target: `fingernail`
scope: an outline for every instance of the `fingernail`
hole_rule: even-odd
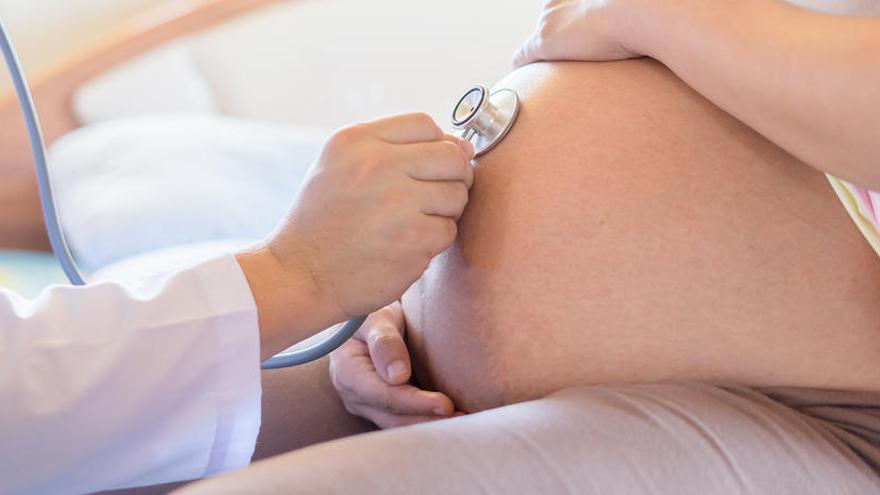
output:
[[[438,416],[446,416],[447,414],[445,410],[441,408],[437,408],[433,410],[433,413]]]
[[[400,360],[395,360],[386,368],[386,372],[389,379],[393,379],[405,373],[406,371],[406,366],[404,362]]]

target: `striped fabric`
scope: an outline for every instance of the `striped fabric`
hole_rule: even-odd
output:
[[[878,220],[880,216],[880,193],[858,187],[846,181],[827,175],[829,181],[849,214],[874,250],[880,255],[880,224]]]

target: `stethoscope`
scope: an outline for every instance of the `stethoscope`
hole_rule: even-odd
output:
[[[0,44],[19,102],[27,130],[33,156],[40,199],[47,232],[53,252],[69,281],[74,285],[86,285],[86,279],[76,265],[60,223],[54,199],[44,140],[31,94],[16,53],[3,23],[0,18]],[[476,158],[489,151],[504,139],[514,124],[519,110],[519,98],[514,90],[504,89],[491,93],[482,85],[477,85],[466,92],[454,107],[452,115],[452,126],[461,132],[461,137],[473,143]],[[314,345],[301,349],[285,351],[262,363],[262,369],[275,369],[301,365],[318,359],[332,352],[353,336],[366,320],[367,316],[359,316],[345,323],[329,337]]]

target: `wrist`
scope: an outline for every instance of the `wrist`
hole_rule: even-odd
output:
[[[288,266],[280,262],[269,248],[261,246],[251,250],[237,254],[236,258],[249,285],[258,311],[261,352],[261,356],[264,360],[344,319],[344,315],[339,315],[332,304],[328,304],[325,298],[307,270]]]
[[[676,35],[688,29],[687,23],[692,22],[687,13],[696,9],[708,9],[717,10],[727,8],[730,2],[718,2],[707,0],[690,1],[686,0],[620,0],[614,3],[613,17],[621,44],[630,52],[649,57],[664,63],[670,47],[676,43]]]

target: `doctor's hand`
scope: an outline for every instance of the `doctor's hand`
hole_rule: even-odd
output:
[[[397,302],[372,314],[354,337],[330,355],[330,371],[332,382],[350,413],[368,419],[381,428],[390,428],[446,418],[461,413],[455,413],[452,401],[443,393],[424,391],[408,383],[411,378],[411,360],[404,340],[405,324],[401,303]]]
[[[426,114],[407,114],[345,128],[332,134],[316,164],[312,166],[289,213],[266,242],[238,258],[257,302],[264,358],[341,321],[373,312],[396,300],[419,278],[433,257],[447,249],[458,235],[456,221],[464,210],[473,178],[471,144],[444,132]]]
[[[514,58],[514,66],[518,67],[535,62],[560,60],[577,61],[607,61],[638,57],[642,54],[633,49],[627,37],[634,29],[627,25],[630,10],[637,7],[638,0],[545,0],[537,29],[521,48]]]

